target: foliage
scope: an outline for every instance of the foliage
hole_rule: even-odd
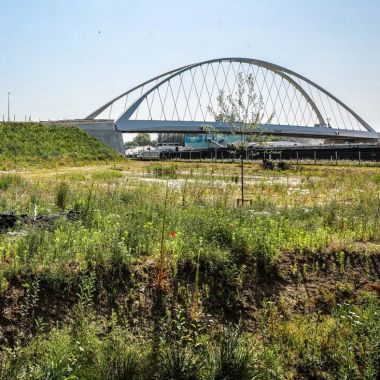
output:
[[[14,186],[20,186],[23,184],[23,180],[22,179],[19,175],[15,174],[0,174],[0,190],[7,190],[9,187]]]
[[[139,133],[134,137],[132,141],[132,145],[139,146],[145,146],[150,145],[152,144],[151,137],[149,133],[141,133],[143,132]]]
[[[61,210],[65,210],[67,208],[69,196],[69,189],[68,185],[64,182],[61,182],[58,187],[56,197],[56,204]]]
[[[56,171],[7,173],[1,193],[1,208],[29,218],[19,220],[15,227],[0,232],[0,299],[3,309],[1,328],[0,379],[219,379],[378,378],[380,365],[380,302],[377,296],[380,230],[379,182],[371,179],[377,174],[376,168],[346,169],[343,176],[340,168],[300,167],[283,172],[261,170],[258,165],[247,164],[246,190],[254,195],[251,207],[237,208],[232,198],[239,190],[233,179],[240,169],[233,164],[205,164],[194,166],[185,163],[152,165],[144,162],[126,163],[116,168],[71,169],[59,176]],[[157,286],[157,262],[161,264],[165,286]],[[163,179],[156,175],[175,173],[175,178]]]
[[[372,297],[363,298],[361,305],[344,304],[336,308],[331,316],[323,317],[317,315],[296,316],[283,320],[275,307],[265,316],[270,317],[270,326],[257,333],[241,333],[240,327],[230,326],[214,337],[204,333],[193,339],[188,338],[189,330],[181,327],[174,341],[169,340],[162,331],[157,356],[153,355],[155,341],[147,337],[135,337],[127,326],[117,323],[114,313],[108,321],[96,322],[85,316],[79,316],[79,324],[76,329],[64,328],[55,328],[48,332],[41,332],[24,347],[17,346],[3,354],[0,366],[1,379],[92,379],[204,379],[211,380],[242,379],[343,378],[378,378],[380,365],[380,302]]]

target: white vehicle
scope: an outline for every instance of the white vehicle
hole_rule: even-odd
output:
[[[184,147],[177,143],[159,143],[153,148],[154,150],[163,151],[176,151],[183,150],[184,148]]]

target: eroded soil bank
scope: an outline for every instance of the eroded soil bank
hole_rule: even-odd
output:
[[[127,322],[135,332],[143,333],[149,330],[157,305],[157,294],[160,293],[162,307],[169,309],[181,305],[190,319],[211,320],[218,327],[241,321],[247,331],[253,331],[262,308],[268,302],[273,302],[283,315],[313,313],[328,314],[337,305],[349,300],[353,301],[363,292],[379,293],[380,263],[380,253],[339,252],[303,253],[282,253],[274,265],[264,270],[259,259],[242,256],[239,263],[226,268],[210,267],[201,262],[198,271],[191,262],[179,262],[177,268],[165,269],[164,285],[157,288],[157,264],[151,259],[143,259],[128,266],[111,267],[95,266],[92,270],[81,273],[73,262],[72,273],[64,279],[51,279],[43,275],[30,277],[23,275],[8,278],[8,286],[0,293],[0,346],[9,347],[32,336],[42,323],[47,329],[72,322],[79,303],[87,302],[92,304],[96,318],[109,318],[113,312]]]

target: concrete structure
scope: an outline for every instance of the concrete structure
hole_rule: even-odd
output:
[[[103,142],[106,145],[111,147],[123,155],[125,153],[124,144],[122,136],[122,132],[118,131],[113,121],[89,122],[85,122],[81,121],[76,125],[80,128],[86,131],[87,133]]]

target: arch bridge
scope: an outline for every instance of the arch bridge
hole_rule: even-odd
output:
[[[112,122],[117,132],[192,133],[205,133],[205,124],[210,125],[223,133],[232,133],[232,127],[226,123],[216,122],[214,116],[218,106],[217,95],[234,96],[238,87],[239,77],[252,78],[255,93],[261,99],[263,119],[270,119],[270,123],[262,124],[258,130],[265,134],[353,141],[373,141],[378,139],[379,135],[370,125],[347,105],[328,91],[309,79],[293,71],[278,65],[260,60],[247,58],[219,58],[179,67],[148,80],[124,92],[106,103],[86,117],[84,121],[88,123],[105,121]]]

